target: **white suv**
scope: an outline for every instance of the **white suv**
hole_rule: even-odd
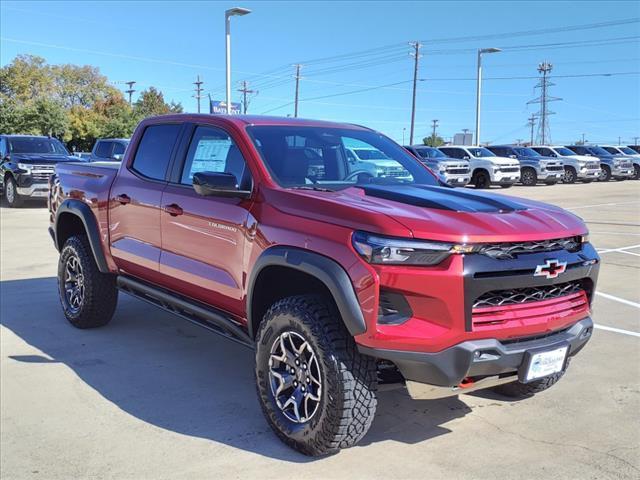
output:
[[[578,179],[586,184],[598,179],[601,173],[601,167],[600,162],[597,157],[577,154],[571,150],[563,146],[559,146],[542,145],[530,147],[541,155],[551,157],[558,158],[563,161],[565,174],[564,173],[563,183],[575,183]]]
[[[445,154],[450,157],[469,161],[471,172],[471,184],[480,189],[488,188],[492,185],[498,185],[504,188],[509,188],[520,180],[520,162],[511,158],[499,157],[484,147],[468,146],[447,146],[438,148]]]

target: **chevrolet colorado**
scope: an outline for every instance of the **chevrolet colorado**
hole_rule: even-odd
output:
[[[59,252],[58,287],[62,309],[69,322],[77,328],[101,327],[111,320],[120,290],[255,349],[255,376],[260,404],[271,427],[285,443],[308,455],[327,454],[355,444],[364,436],[374,419],[378,384],[406,387],[413,398],[440,398],[487,388],[520,398],[548,389],[564,375],[569,362],[589,341],[593,327],[590,308],[599,268],[599,257],[588,239],[585,224],[573,214],[548,204],[447,186],[402,147],[381,134],[360,126],[289,118],[187,114],[146,118],[137,128],[122,162],[58,164],[49,194],[50,233]],[[401,176],[374,175],[368,170],[353,169],[345,147],[356,144],[381,151],[404,172]],[[309,169],[309,161],[321,158],[324,168]]]

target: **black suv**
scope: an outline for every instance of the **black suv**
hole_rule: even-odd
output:
[[[4,192],[4,196],[9,207],[19,207],[25,199],[35,198],[46,199],[48,192],[48,184],[49,178],[54,172],[56,163],[74,161],[80,161],[78,157],[73,157],[60,141],[54,138],[41,136],[9,135],[0,135],[0,186]]]

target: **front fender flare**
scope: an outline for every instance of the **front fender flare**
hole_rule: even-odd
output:
[[[83,225],[96,263],[100,272],[105,273],[110,273],[108,266],[102,247],[100,236],[100,231],[94,214],[89,206],[80,200],[74,199],[65,199],[57,209],[54,226],[54,240],[57,250],[61,251],[63,245],[60,245],[58,237],[58,225],[60,218],[63,214],[70,214],[79,218]]]
[[[351,281],[346,271],[335,261],[322,255],[296,247],[282,246],[274,246],[264,251],[258,259],[250,276],[247,293],[246,304],[248,331],[252,335],[254,324],[259,323],[260,319],[253,319],[252,305],[255,283],[261,271],[265,268],[271,266],[278,266],[291,268],[313,276],[325,285],[331,294],[346,327],[353,337],[366,332],[366,323]]]

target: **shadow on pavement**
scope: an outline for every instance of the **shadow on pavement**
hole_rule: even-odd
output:
[[[102,396],[129,414],[158,427],[182,434],[208,439],[269,457],[297,463],[311,462],[315,459],[303,456],[283,445],[271,431],[263,416],[257,400],[253,375],[253,352],[121,293],[116,314],[108,326],[92,330],[78,330],[68,324],[60,310],[55,277],[0,282],[0,323],[27,343],[41,351],[42,355],[11,355],[9,361],[33,363],[63,363]],[[366,445],[387,440],[409,443],[417,443],[449,432],[442,424],[469,413],[470,409],[456,397],[434,401],[412,401],[403,390],[379,393],[378,412],[372,428],[360,445]]]

